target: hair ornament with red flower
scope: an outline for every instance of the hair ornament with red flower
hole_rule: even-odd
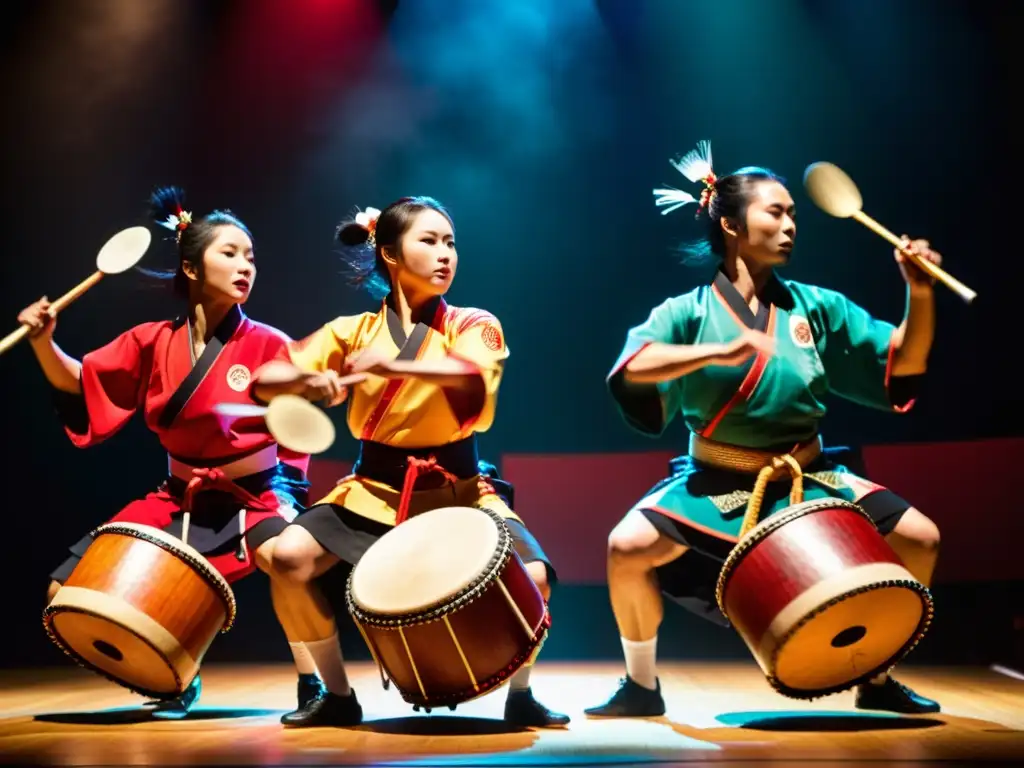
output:
[[[354,218],[355,223],[366,230],[367,234],[367,242],[371,247],[375,247],[375,233],[377,222],[381,213],[379,209],[368,207],[357,214]]]
[[[673,166],[692,183],[702,182],[704,186],[699,198],[679,189],[669,187],[652,190],[656,198],[656,207],[665,208],[661,213],[665,215],[691,203],[697,203],[698,207],[695,217],[699,216],[701,211],[707,208],[715,196],[717,179],[712,166],[712,155],[710,141],[700,140],[695,148],[678,160],[670,161]]]
[[[165,217],[156,219],[159,225],[175,232],[176,241],[180,242],[183,231],[192,223],[192,212],[184,209],[184,193],[179,187],[165,187],[156,190],[152,195],[151,204],[155,211],[161,213]]]

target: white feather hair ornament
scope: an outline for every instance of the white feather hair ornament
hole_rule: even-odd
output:
[[[665,208],[661,213],[665,215],[691,203],[698,203],[697,216],[708,206],[716,193],[715,186],[717,178],[713,170],[711,146],[708,140],[700,140],[695,148],[677,160],[670,161],[671,165],[691,182],[702,182],[704,187],[699,198],[680,190],[670,187],[654,189],[652,193],[656,196],[655,205],[660,208]]]
[[[192,215],[190,211],[179,210],[178,213],[168,215],[167,219],[159,222],[160,225],[176,233],[176,238],[180,241],[182,231],[187,228],[192,221]]]
[[[656,197],[655,204],[658,208],[668,206],[661,211],[662,215],[666,215],[686,205],[698,202],[697,198],[686,192],[673,188],[663,188],[659,189],[654,189],[653,193]]]
[[[375,232],[377,221],[381,213],[379,209],[369,207],[356,214],[354,220],[356,224],[368,231],[368,242],[371,246],[375,246]]]

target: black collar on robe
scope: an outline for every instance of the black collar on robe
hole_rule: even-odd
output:
[[[418,322],[407,337],[401,319],[394,306],[392,294],[388,294],[385,300],[385,307],[387,327],[393,341],[400,350],[396,360],[415,360],[420,349],[425,340],[432,323],[436,317],[442,301],[442,297],[438,296],[430,300],[423,308],[422,317],[430,319],[431,323]]]
[[[793,307],[793,298],[789,291],[774,272],[759,297],[757,314],[755,315],[723,270],[719,269],[716,273],[713,283],[729,307],[744,324],[749,328],[764,332],[768,327],[769,308],[773,305],[790,311]]]
[[[235,304],[214,331],[198,361],[194,365],[186,378],[172,395],[162,413],[158,422],[160,427],[166,429],[173,423],[200,385],[219,356],[224,347],[234,334],[245,318],[240,306]],[[186,315],[177,319],[174,324],[175,330],[185,324],[190,357],[192,353],[191,326]]]

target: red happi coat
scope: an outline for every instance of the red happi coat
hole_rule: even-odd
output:
[[[272,327],[251,321],[237,305],[219,325],[198,360],[193,361],[189,323],[183,320],[145,323],[133,328],[83,358],[81,380],[86,418],[78,424],[66,419],[66,433],[77,447],[89,447],[117,434],[138,410],[171,457],[193,467],[219,467],[261,451],[277,452],[278,460],[306,474],[310,457],[277,447],[262,418],[248,418],[227,422],[213,410],[220,403],[251,404],[252,373],[266,362],[280,356],[290,339]],[[166,529],[181,510],[182,499],[163,488],[131,503],[112,518],[111,522],[132,522]],[[268,487],[257,495],[263,508],[246,510],[244,518],[245,531],[266,519],[291,512]],[[242,562],[232,552],[208,559],[228,580],[237,580],[254,569],[251,551]]]

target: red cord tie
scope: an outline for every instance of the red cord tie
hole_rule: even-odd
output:
[[[432,456],[427,459],[419,459],[409,455],[408,463],[395,524],[399,525],[408,519],[408,508],[414,491],[415,485],[420,476],[433,472],[439,472],[450,482],[454,485],[459,479],[438,464],[436,458]]]
[[[218,490],[230,493],[243,502],[247,508],[263,511],[275,511],[276,507],[272,507],[259,498],[250,493],[227,478],[222,470],[218,468],[192,468],[193,477],[189,482],[184,493],[182,508],[182,512],[192,512],[195,494],[209,490]]]

